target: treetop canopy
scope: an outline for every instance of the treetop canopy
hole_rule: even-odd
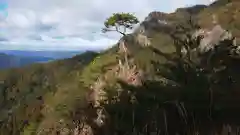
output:
[[[107,19],[104,23],[105,27],[107,28],[118,25],[121,25],[127,28],[132,29],[132,25],[135,24],[139,23],[138,19],[132,14],[128,13],[115,13]]]

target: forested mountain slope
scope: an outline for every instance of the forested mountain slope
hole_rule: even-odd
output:
[[[168,14],[160,12],[151,12],[133,33],[123,36],[115,46],[99,54],[88,52],[73,58],[44,64],[35,64],[29,67],[0,71],[1,85],[1,124],[0,135],[7,135],[36,135],[69,135],[90,135],[94,134],[98,135],[147,134],[153,133],[174,135],[177,133],[182,135],[189,134],[215,134],[219,129],[223,135],[229,126],[225,129],[225,123],[234,127],[239,127],[237,115],[240,109],[239,104],[233,104],[239,102],[239,71],[240,65],[238,43],[233,37],[239,37],[238,19],[239,11],[239,1],[235,0],[229,1],[220,0],[209,6],[199,5],[192,7],[178,9],[175,13]],[[199,22],[201,29],[191,25]],[[238,131],[233,128],[232,132]],[[92,106],[87,103],[92,102]]]
[[[72,99],[77,100],[79,100],[73,96],[80,96],[76,94],[82,93],[79,83],[78,76],[81,72],[85,65],[91,62],[92,59],[99,54],[92,52],[87,52],[75,57],[70,59],[60,60],[52,62],[45,64],[34,64],[30,66],[22,68],[17,68],[6,70],[2,70],[0,74],[1,86],[1,111],[0,109],[1,117],[1,135],[14,134],[20,134],[20,130],[23,131],[25,126],[26,128],[29,123],[31,127],[32,126],[37,126],[38,121],[43,117],[42,110],[44,105],[48,104],[50,106],[51,104],[54,110],[61,102],[67,102]],[[71,99],[65,99],[60,94],[65,91],[66,92],[71,90],[71,95],[68,95]],[[8,124],[14,124],[14,128],[13,126]],[[54,102],[50,101],[54,99]],[[67,93],[63,94],[67,95]]]

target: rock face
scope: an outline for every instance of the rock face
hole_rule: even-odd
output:
[[[182,56],[190,58],[192,62],[196,63],[197,64],[205,64],[205,66],[207,66],[211,63],[209,63],[210,58],[214,55],[217,50],[228,50],[230,51],[228,55],[233,55],[240,54],[240,47],[236,44],[236,40],[229,31],[223,29],[220,25],[216,24],[211,30],[203,29],[198,30],[193,34],[192,38],[195,39],[200,39],[198,46],[195,47],[190,49],[189,51],[189,55],[187,55],[187,51],[184,47],[182,48],[181,49]]]
[[[212,28],[213,29],[209,31],[205,30],[202,29],[196,32],[195,35],[196,36],[201,36],[204,38],[201,41],[199,46],[197,50],[200,52],[198,53],[203,53],[207,52],[212,49],[217,45],[219,44],[219,42],[229,39],[232,39],[233,37],[231,33],[223,29],[220,25],[216,25],[216,26]]]
[[[131,35],[126,35],[126,36],[121,38],[119,41],[118,46],[119,46],[119,50],[118,52],[125,55],[125,54],[130,55],[133,51],[137,51],[139,49],[143,47],[150,46],[151,44],[150,39],[143,33],[145,32],[143,28],[141,31]]]
[[[149,15],[145,18],[145,22],[146,21],[157,20],[155,21],[163,20],[164,17],[165,19],[168,14],[161,12],[156,11],[149,13]]]
[[[151,44],[151,43],[148,37],[142,34],[137,34],[136,39],[137,43],[142,46],[145,47],[152,45]]]
[[[151,12],[140,25],[138,29],[137,28],[136,33],[144,33],[148,38],[151,34],[151,31],[159,31],[167,33],[172,30],[172,21],[169,21],[172,19],[169,19],[169,14],[164,13],[160,12]]]

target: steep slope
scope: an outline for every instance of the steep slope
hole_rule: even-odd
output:
[[[84,81],[86,77],[84,73],[82,77],[83,82],[90,86],[92,90],[90,93],[89,97],[94,103],[98,108],[100,104],[99,101],[106,100],[105,92],[109,90],[114,90],[121,91],[122,88],[116,83],[118,79],[122,80],[127,84],[136,86],[140,83],[133,83],[132,79],[137,82],[145,81],[149,79],[155,80],[156,71],[154,71],[154,66],[152,63],[158,62],[162,64],[166,63],[167,59],[163,56],[157,56],[151,48],[155,48],[157,52],[159,51],[168,55],[165,56],[174,56],[178,48],[173,44],[176,44],[172,38],[172,34],[176,32],[175,27],[179,25],[183,25],[191,30],[188,24],[188,20],[191,15],[193,20],[200,23],[203,28],[198,31],[192,30],[192,34],[194,35],[199,32],[199,34],[205,37],[202,41],[199,49],[204,48],[214,48],[215,41],[214,40],[218,41],[222,40],[221,38],[231,39],[231,34],[227,33],[224,29],[227,29],[223,25],[223,30],[221,26],[223,23],[219,21],[216,22],[212,21],[208,22],[209,27],[202,24],[204,20],[201,15],[205,13],[208,10],[212,10],[214,4],[215,9],[210,16],[212,19],[215,14],[223,8],[229,8],[228,10],[232,10],[228,7],[229,3],[231,5],[238,4],[238,1],[229,1],[225,3],[218,4],[219,1],[208,7],[204,6],[199,6],[191,7],[184,9],[179,9],[174,13],[169,14],[158,12],[152,12],[145,20],[135,32],[120,39],[117,46],[119,51],[115,50],[115,54],[105,54],[101,60],[101,56],[95,62],[92,66],[86,68],[85,70],[89,70],[93,73],[97,73],[94,78],[89,77],[92,83],[87,83],[90,81]],[[112,61],[110,61],[102,65],[99,64],[107,58],[112,57],[110,56],[117,55],[117,58],[113,57]],[[106,71],[96,70],[93,69],[100,69],[107,67],[111,70]],[[100,113],[96,119],[104,116]],[[234,26],[231,30],[237,30]],[[233,33],[234,36],[238,36],[234,32]],[[94,65],[98,65],[99,67],[94,67]],[[171,93],[173,97],[176,94]],[[105,105],[106,104],[111,101],[106,101]],[[232,22],[236,23],[237,19]],[[112,66],[107,66],[109,63]],[[113,97],[112,96],[113,100],[117,97]],[[207,40],[210,40],[207,44]],[[117,63],[119,65],[113,65]],[[143,71],[143,74],[140,72]],[[163,82],[166,80],[162,80]]]

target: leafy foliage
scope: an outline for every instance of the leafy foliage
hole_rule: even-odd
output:
[[[103,28],[103,32],[114,31],[115,31],[123,35],[127,34],[126,33],[126,29],[132,29],[134,24],[135,24],[139,23],[138,19],[132,14],[128,13],[115,13],[111,16],[104,22],[105,28]],[[123,27],[123,31],[120,30],[121,26]]]
[[[57,115],[57,114],[62,116],[69,113],[75,109],[72,106],[78,102],[79,98],[79,93],[81,96],[85,89],[79,86],[78,76],[79,72],[83,69],[84,65],[88,64],[97,54],[92,52],[87,52],[83,54],[70,59],[63,60],[52,62],[45,64],[35,64],[28,67],[23,68],[6,70],[0,71],[1,76],[0,77],[1,83],[0,87],[1,93],[1,103],[0,101],[1,108],[0,112],[1,116],[0,133],[2,135],[12,134],[17,135],[23,132],[27,134],[37,131],[38,126],[49,117],[50,114],[45,113],[43,110],[48,109],[47,106],[54,108],[56,104],[57,105],[61,104],[66,104],[69,109],[65,109],[59,110],[51,115]],[[72,93],[65,94],[68,92],[66,91],[72,91]],[[49,99],[54,99],[54,104],[52,100]],[[57,121],[59,119],[54,119]]]

